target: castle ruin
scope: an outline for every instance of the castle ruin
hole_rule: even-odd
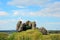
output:
[[[26,21],[28,22],[22,23],[22,21],[18,21],[16,29],[18,32],[24,31],[30,29],[35,29],[36,27],[36,22]]]

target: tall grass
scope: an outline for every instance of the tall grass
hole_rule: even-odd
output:
[[[13,33],[13,34],[9,36],[8,40],[42,40],[42,34],[37,30],[29,30],[25,31],[16,33]]]
[[[43,40],[60,40],[60,34],[51,34],[49,35],[43,35]]]
[[[42,40],[51,40],[51,39],[50,35],[43,35],[43,36]]]
[[[60,40],[60,34],[52,34],[50,35],[51,39],[52,40]]]
[[[20,32],[15,32],[13,33],[8,35],[7,33],[0,33],[0,40],[60,40],[60,34],[54,34],[42,35],[42,33],[38,30],[29,30]]]
[[[1,33],[0,31],[0,40],[7,40],[8,34],[6,33]]]

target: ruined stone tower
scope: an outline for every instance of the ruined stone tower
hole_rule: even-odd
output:
[[[26,24],[27,26],[31,26],[31,22],[29,21],[27,21]]]
[[[18,21],[16,30],[18,31],[22,31],[22,21]]]
[[[32,22],[32,29],[35,29],[36,27],[36,22]]]

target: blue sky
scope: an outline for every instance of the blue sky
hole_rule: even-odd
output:
[[[60,30],[60,0],[0,0],[0,30],[16,30],[16,25],[19,20],[23,20],[21,21],[26,22],[28,20],[32,21],[36,21],[37,25],[37,27],[40,27],[38,28],[43,27],[44,27],[48,30]]]

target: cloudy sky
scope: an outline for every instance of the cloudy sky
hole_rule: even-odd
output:
[[[37,27],[41,28],[39,27],[44,27],[49,30],[60,30],[60,0],[0,0],[0,30],[16,30],[16,25],[19,20],[23,20],[21,21],[26,22],[28,20],[32,21],[36,21],[37,25]]]

